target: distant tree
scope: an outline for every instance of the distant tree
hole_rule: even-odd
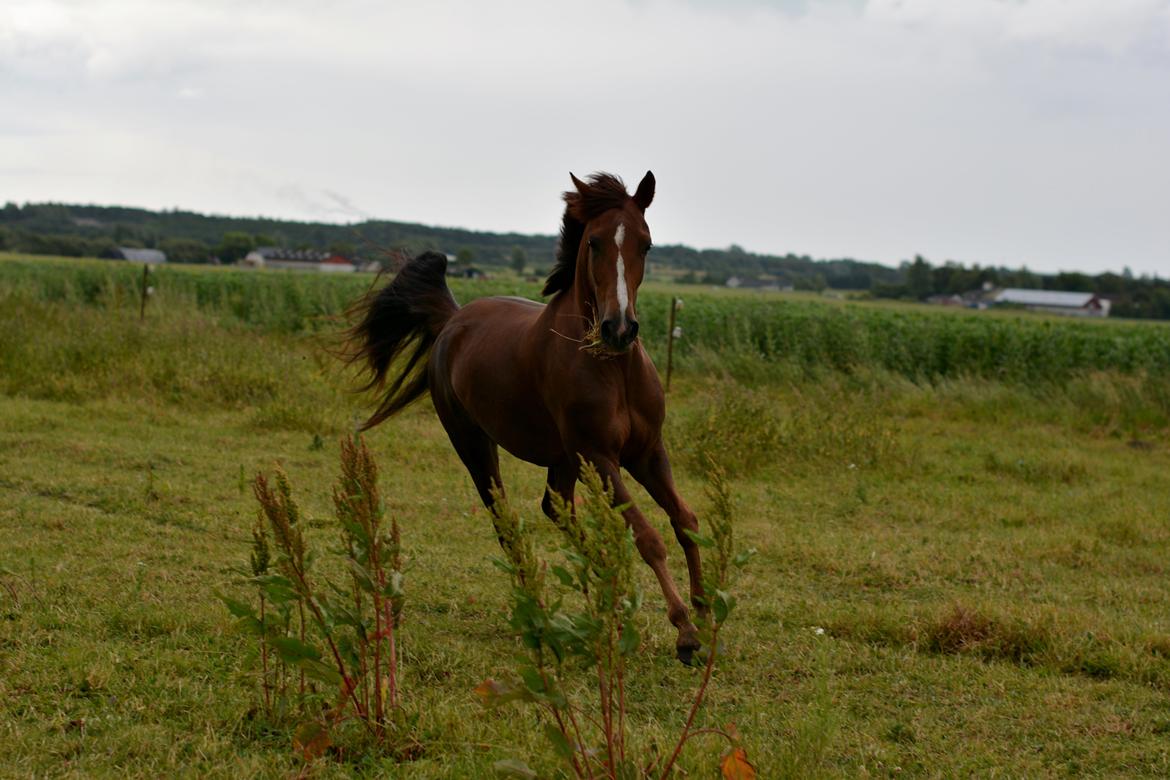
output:
[[[233,263],[237,262],[249,253],[255,246],[253,235],[240,231],[229,231],[224,233],[220,243],[216,248],[215,253],[224,263]]]
[[[951,260],[944,264],[933,268],[931,272],[932,282],[932,289],[938,292],[951,294],[963,291],[953,289],[961,283],[962,267]]]
[[[999,274],[1001,280],[1005,286],[1028,289],[1039,289],[1043,286],[1041,277],[1031,271],[1025,266],[1014,272],[1007,272]]]
[[[335,241],[329,244],[328,250],[331,254],[335,254],[347,258],[353,258],[357,253],[356,247],[352,242],[344,241]]]
[[[261,234],[255,234],[252,238],[253,244],[252,248],[263,247],[277,246],[278,244],[277,240],[268,235],[260,233]]]
[[[1092,289],[1092,282],[1089,277],[1085,274],[1077,272],[1061,272],[1052,279],[1052,283],[1050,289],[1078,292],[1088,291]]]
[[[456,262],[461,266],[468,266],[473,262],[475,255],[474,251],[468,247],[463,247],[458,250],[456,257]]]
[[[511,267],[517,274],[522,275],[527,265],[527,254],[521,247],[516,247],[512,250],[511,257]]]
[[[876,282],[871,289],[871,294],[877,298],[890,298],[897,299],[906,297],[908,293],[907,285],[882,282]]]
[[[827,283],[823,274],[819,273],[814,273],[797,275],[793,280],[793,285],[794,289],[799,290],[821,292],[827,287]]]
[[[164,252],[167,256],[168,261],[183,263],[207,263],[211,254],[211,248],[202,241],[184,238],[168,238],[160,241],[157,248]]]
[[[1113,296],[1120,294],[1125,290],[1125,281],[1124,277],[1111,273],[1105,273],[1097,276],[1094,281],[1093,287],[1093,291],[1099,294]]]
[[[914,261],[908,266],[906,277],[906,284],[909,294],[917,300],[921,300],[933,294],[933,282],[931,265],[920,255],[916,255]]]

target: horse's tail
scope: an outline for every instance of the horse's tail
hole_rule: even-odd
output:
[[[356,322],[346,333],[342,357],[350,364],[358,364],[370,378],[358,391],[385,390],[376,410],[361,426],[361,430],[367,430],[393,415],[428,391],[427,364],[431,347],[448,320],[459,308],[446,284],[447,256],[434,252],[425,252],[406,263],[390,283],[379,290],[372,290],[354,304],[348,312],[350,320]],[[391,374],[391,366],[400,358],[405,359],[405,364]]]

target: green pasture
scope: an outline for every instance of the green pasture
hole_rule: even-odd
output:
[[[701,455],[712,452],[729,473],[736,498],[739,543],[760,551],[734,588],[739,600],[699,725],[735,724],[761,777],[1163,777],[1170,773],[1170,493],[1170,331],[1162,325],[1070,322],[1018,315],[987,316],[687,289],[666,433],[681,490],[703,515]],[[288,777],[302,770],[287,724],[270,723],[256,711],[255,640],[240,630],[214,593],[247,594],[238,582],[256,509],[246,479],[280,462],[291,478],[317,545],[336,545],[328,491],[337,474],[338,441],[370,405],[352,393],[327,352],[337,313],[372,280],[209,269],[161,268],[143,322],[137,314],[141,268],[105,263],[5,258],[0,267],[0,777]],[[484,678],[506,676],[518,648],[507,627],[507,578],[490,562],[497,549],[492,527],[429,405],[424,401],[368,435],[410,561],[402,642],[405,706],[417,716],[421,749],[406,761],[374,753],[338,752],[309,768],[314,776],[482,777],[501,759],[521,758],[549,777],[558,765],[533,709],[483,710],[471,690]],[[673,661],[674,636],[649,569],[638,569],[648,599],[639,626],[645,645],[632,662],[629,720],[635,743],[662,746],[675,734],[700,673]],[[530,518],[540,553],[556,559],[557,533],[538,513],[543,471],[504,456],[503,474],[514,502]],[[648,346],[662,367],[667,300],[681,288],[651,285],[639,297]],[[689,777],[713,777],[722,745],[706,736],[689,744],[681,762]],[[531,283],[501,280],[453,285],[460,301],[486,293],[535,293]],[[636,498],[669,540],[667,520],[640,491]],[[671,564],[682,581],[682,556],[672,548]]]

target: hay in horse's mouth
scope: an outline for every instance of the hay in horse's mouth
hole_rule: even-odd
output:
[[[600,323],[596,318],[590,322],[590,326],[583,335],[583,342],[580,350],[599,358],[605,359],[609,359],[621,353],[611,347],[603,341],[600,334],[601,328]]]
[[[555,330],[551,331],[555,334],[580,345],[578,349],[600,359],[611,359],[626,353],[639,340],[635,338],[625,350],[618,350],[605,343],[600,334],[601,328],[600,322],[595,319],[588,321],[589,325],[581,339],[574,339]]]

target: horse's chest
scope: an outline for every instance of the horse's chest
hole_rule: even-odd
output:
[[[641,454],[656,444],[660,437],[662,414],[659,409],[642,405],[631,404],[626,406],[626,432],[622,448],[623,455],[630,456]]]

